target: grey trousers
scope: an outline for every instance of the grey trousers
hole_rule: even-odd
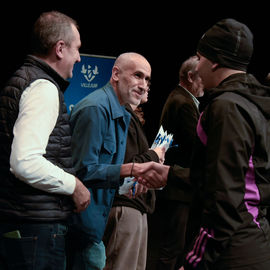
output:
[[[111,209],[108,221],[103,240],[106,250],[106,256],[107,258],[104,270],[145,270],[146,265],[147,251],[148,225],[147,227],[147,214],[142,215],[140,211],[129,207],[118,206]]]

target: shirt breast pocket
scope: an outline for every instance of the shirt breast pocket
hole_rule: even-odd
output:
[[[111,162],[113,159],[113,157],[116,152],[116,145],[115,141],[110,140],[106,139],[104,140],[103,149],[100,162],[103,163],[111,163]]]

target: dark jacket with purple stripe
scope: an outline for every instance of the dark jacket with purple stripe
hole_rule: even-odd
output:
[[[270,88],[263,86],[251,75],[243,73],[238,73],[227,78],[216,88],[211,91],[210,100],[199,120],[197,128],[198,137],[191,169],[191,180],[195,190],[194,202],[191,214],[192,233],[196,236],[187,253],[185,269],[222,269],[231,269],[230,267],[248,266],[270,260],[270,243],[269,224],[265,217],[266,207],[270,205]]]

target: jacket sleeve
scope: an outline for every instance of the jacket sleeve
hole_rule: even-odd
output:
[[[202,220],[200,232],[187,256],[186,261],[187,269],[199,268],[202,263],[212,263],[216,261],[222,252],[227,246],[230,239],[243,223],[246,222],[247,213],[244,201],[245,191],[245,178],[249,167],[249,163],[254,145],[254,134],[250,124],[251,120],[247,111],[233,102],[216,100],[209,107],[204,116],[203,128],[206,134],[204,143],[206,147],[205,176],[202,183],[203,189]],[[199,120],[199,127],[202,123]]]
[[[152,161],[159,162],[159,158],[157,154],[154,150],[150,149],[149,150],[147,139],[145,138],[143,133],[141,133],[137,134],[137,131],[133,133],[132,124],[133,126],[133,121],[130,122],[130,123],[127,140],[127,145],[125,155],[125,163],[134,162],[138,163],[142,163]],[[144,144],[144,147],[140,145]]]
[[[127,107],[127,111],[131,114],[131,118],[128,129],[127,141],[126,145],[125,158],[124,163],[134,162],[138,163],[142,163],[152,161],[159,162],[159,158],[157,154],[154,150],[150,149],[149,150],[149,146],[147,138],[144,133],[143,126],[140,121],[139,119],[130,106],[131,105],[126,105]]]
[[[186,190],[191,191],[191,187],[190,176],[190,168],[184,168],[178,165],[172,165],[174,166],[170,166],[168,177],[168,183],[169,183],[175,186]]]
[[[129,160],[124,161],[127,163],[130,162],[141,163],[153,161],[155,162],[159,162],[159,158],[155,151],[151,149],[148,149],[143,153],[135,155]]]

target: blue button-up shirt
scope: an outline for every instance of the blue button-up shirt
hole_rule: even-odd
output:
[[[126,111],[124,106],[121,106],[115,92],[110,83],[105,86],[93,92],[83,99],[73,108],[70,120],[72,131],[72,146],[74,166],[78,177],[89,189],[91,193],[91,202],[87,209],[76,216],[76,222],[89,239],[99,243],[102,239],[103,235],[116,189],[119,185],[121,164],[123,163],[125,154],[127,133],[130,119],[130,114]]]

